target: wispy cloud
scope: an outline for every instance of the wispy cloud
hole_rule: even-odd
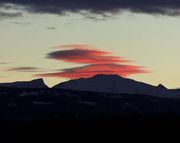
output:
[[[1,12],[0,13],[0,19],[14,18],[18,17],[22,17],[22,13],[18,12],[13,13]]]
[[[173,16],[178,15],[180,14],[180,1],[178,0],[1,0],[0,2],[1,6],[5,4],[14,4],[14,6],[22,6],[28,11],[34,13],[45,13],[60,14],[64,14],[70,12],[77,12],[81,13],[84,11],[91,13],[103,15],[112,14],[116,14],[122,11],[129,11],[137,13],[159,14],[165,15],[169,15]]]
[[[80,67],[65,69],[61,70],[63,71],[53,73],[41,74],[35,76],[44,77],[55,77],[71,79],[82,78],[86,78],[91,77],[97,74],[116,74],[121,76],[126,77],[132,74],[139,74],[148,72],[146,71],[142,68],[143,67],[129,65],[111,64],[102,64],[98,65],[89,65]]]
[[[46,29],[52,30],[56,30],[56,27],[50,26],[46,26]]]
[[[42,69],[35,67],[11,67],[13,68],[9,68],[4,71],[9,71],[22,72],[38,72],[42,70]]]
[[[58,72],[39,74],[34,76],[43,77],[55,77],[71,79],[78,78],[85,78],[93,76],[97,74],[116,74],[121,76],[126,77],[132,74],[140,74],[149,72],[147,71],[142,67],[129,64],[128,63],[129,61],[117,56],[113,56],[112,53],[100,50],[98,50],[94,47],[87,45],[82,45],[80,44],[76,45],[63,45],[55,48],[59,48],[59,50],[54,52],[49,53],[47,54],[47,58],[54,59],[59,61],[63,61],[68,63],[87,64],[84,66],[66,69],[62,69]]]
[[[22,17],[24,12],[25,12],[25,9],[23,7],[8,3],[2,3],[0,0],[0,19],[5,19],[9,18],[7,19],[12,18]]]
[[[13,22],[14,24],[23,26],[27,26],[31,23],[27,22],[21,22],[15,21],[17,22]]]
[[[0,65],[5,65],[9,63],[6,62],[0,62]]]

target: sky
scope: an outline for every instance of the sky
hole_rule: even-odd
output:
[[[6,82],[30,80],[37,78],[43,78],[46,84],[52,86],[58,83],[71,79],[84,77],[84,78],[92,76],[96,74],[116,74],[154,85],[162,84],[170,88],[180,88],[180,68],[179,64],[180,42],[180,15],[179,17],[180,2],[175,0],[154,0],[150,1],[144,0],[98,0],[46,0],[0,0],[0,82]]]

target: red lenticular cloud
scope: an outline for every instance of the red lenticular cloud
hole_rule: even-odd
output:
[[[126,77],[133,74],[138,74],[147,73],[147,71],[143,69],[143,67],[128,64],[126,63],[130,61],[124,59],[124,58],[116,56],[113,56],[111,52],[101,51],[103,50],[98,50],[95,48],[91,46],[87,45],[78,44],[76,45],[64,45],[56,47],[60,50],[56,51],[47,54],[47,58],[48,58],[69,63],[86,64],[85,66],[78,67],[66,69],[63,69],[58,72],[56,72],[41,74],[36,75],[34,76],[43,77],[54,77],[71,79],[82,78],[86,78],[91,77],[97,74],[115,74],[124,77]]]
[[[73,49],[71,48],[76,49],[87,49],[85,50],[92,49],[96,49],[96,48],[90,45],[84,44],[72,44],[70,45],[63,45],[57,46],[54,48],[63,49]]]
[[[102,51],[94,50],[76,49],[71,49],[69,50],[64,50],[52,52],[48,54],[48,58],[54,59],[66,62],[73,63],[90,64],[100,64],[115,63],[126,62],[128,61],[123,59],[123,58],[115,56],[109,56],[110,53]]]
[[[82,78],[86,78],[91,77],[97,74],[115,74],[124,77],[126,77],[132,74],[136,74],[145,73],[148,71],[142,69],[142,67],[134,66],[130,65],[126,65],[110,64],[103,64],[99,65],[100,64],[96,65],[89,65],[75,68],[65,69],[60,72],[53,73],[41,74],[35,76],[46,77],[55,77],[71,79]]]
[[[93,46],[81,45],[64,45],[59,47],[60,49],[65,48],[65,50],[61,50],[53,52],[47,54],[47,58],[58,60],[66,62],[74,63],[89,64],[105,64],[116,63],[129,62],[121,57],[115,56],[111,56],[112,53],[104,51],[97,50],[92,47]]]

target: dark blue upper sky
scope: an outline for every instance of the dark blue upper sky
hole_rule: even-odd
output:
[[[89,11],[93,13],[104,13],[108,12],[112,13],[116,13],[123,10],[128,10],[133,12],[142,13],[160,14],[171,15],[177,15],[179,14],[180,2],[179,0],[1,0],[0,3],[3,4],[11,3],[25,6],[27,8],[26,10],[33,12],[49,13],[53,13],[60,14],[66,12],[72,12],[76,11],[85,10]],[[3,5],[0,6],[3,7]]]

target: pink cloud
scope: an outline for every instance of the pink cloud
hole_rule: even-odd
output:
[[[109,52],[98,50],[91,46],[85,45],[62,45],[64,46],[59,46],[60,50],[52,52],[47,54],[47,58],[58,60],[66,62],[74,63],[89,64],[103,64],[114,63],[118,63],[127,62],[127,60],[126,60],[121,57],[115,56],[111,56],[111,54],[113,53]]]
[[[147,73],[147,71],[142,68],[143,67],[128,65],[110,64],[100,64],[96,65],[89,65],[75,68],[65,69],[59,72],[52,73],[40,74],[35,76],[42,77],[55,77],[71,79],[82,78],[86,78],[91,77],[97,74],[115,74],[124,77],[126,77],[130,75],[135,74]]]
[[[82,78],[86,78],[91,77],[97,74],[115,74],[124,77],[126,77],[133,74],[140,74],[149,72],[147,71],[142,67],[129,64],[128,65],[129,60],[125,60],[124,58],[117,56],[113,56],[111,52],[109,52],[100,50],[88,45],[79,44],[75,45],[64,45],[56,47],[60,50],[56,51],[47,54],[47,58],[48,58],[69,63],[86,64],[85,66],[78,67],[66,69],[62,69],[61,71],[57,72],[47,73],[35,75],[35,76],[42,77],[54,77],[71,79]]]

